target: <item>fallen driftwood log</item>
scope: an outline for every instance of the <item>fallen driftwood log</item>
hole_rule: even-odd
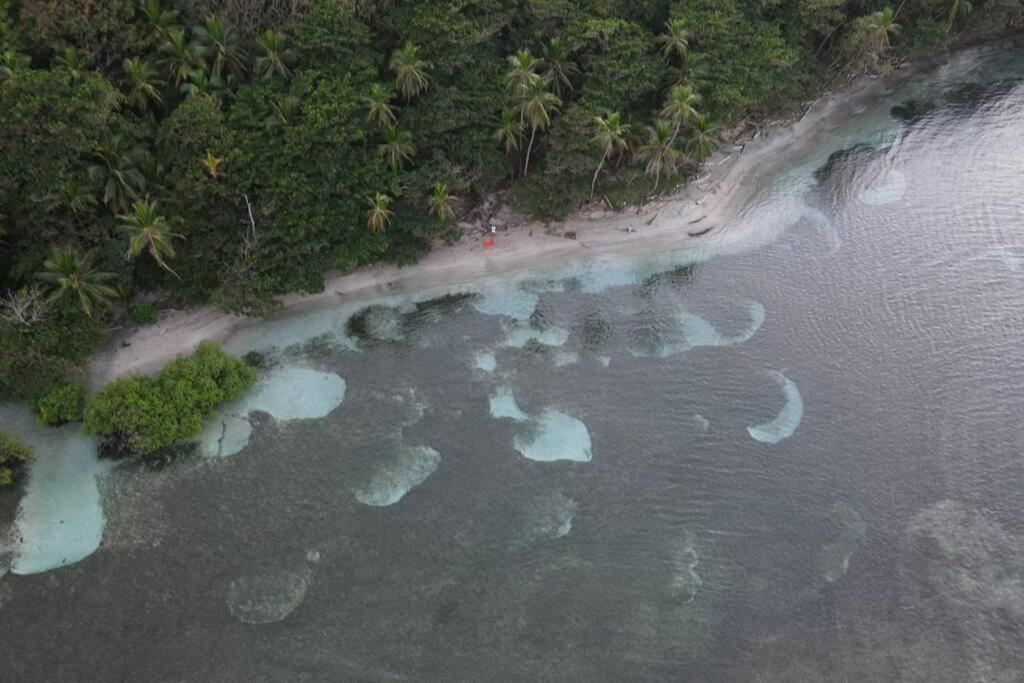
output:
[[[695,237],[699,237],[708,234],[712,229],[713,231],[713,226],[712,226],[699,231],[687,232],[688,236]]]

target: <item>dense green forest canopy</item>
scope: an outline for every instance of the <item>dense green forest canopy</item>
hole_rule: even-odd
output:
[[[256,314],[270,310],[278,293],[322,289],[324,272],[379,261],[412,262],[495,192],[537,218],[558,218],[597,196],[616,206],[670,189],[694,171],[732,124],[785,109],[853,71],[884,69],[891,59],[934,48],[964,30],[1001,30],[1024,18],[1023,0],[486,0],[0,0],[0,396],[33,397],[69,377],[129,303],[154,293],[180,304],[211,301],[228,310]]]

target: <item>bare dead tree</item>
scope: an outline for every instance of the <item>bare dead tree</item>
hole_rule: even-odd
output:
[[[247,207],[248,219],[248,225],[244,234],[241,246],[241,253],[243,258],[247,257],[251,254],[255,253],[259,243],[259,236],[250,201],[246,193],[242,193]]]
[[[44,319],[50,308],[50,301],[39,286],[34,286],[27,288],[23,288],[16,291],[9,291],[0,301],[0,318],[12,324],[28,327]]]
[[[248,35],[255,35],[269,29],[278,30],[286,26],[299,17],[313,4],[312,0],[207,0],[207,12],[225,16],[238,26],[241,31]]]

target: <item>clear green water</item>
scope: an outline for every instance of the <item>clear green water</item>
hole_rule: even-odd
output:
[[[526,283],[489,283],[484,291],[421,302],[412,297],[382,301],[365,311],[322,310],[251,328],[227,342],[235,352],[263,347],[273,359],[258,388],[211,426],[195,456],[155,472],[124,466],[63,481],[35,473],[19,512],[9,498],[0,505],[15,524],[0,588],[0,631],[11,679],[276,680],[440,680],[1015,681],[1024,677],[1024,438],[1024,346],[1024,47],[1003,43],[958,54],[945,65],[896,85],[784,167],[760,177],[755,198],[737,220],[751,241],[692,250],[577,264]],[[32,426],[10,406],[1,415],[41,444],[40,472],[55,471],[75,452]]]

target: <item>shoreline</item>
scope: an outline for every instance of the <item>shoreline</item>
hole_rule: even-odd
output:
[[[757,182],[809,147],[819,135],[857,116],[859,107],[933,64],[934,60],[920,60],[882,78],[860,77],[844,89],[825,93],[812,103],[798,120],[771,121],[745,143],[725,142],[708,158],[696,179],[642,206],[612,211],[583,207],[558,225],[529,221],[502,229],[496,236],[496,247],[487,250],[478,235],[468,232],[454,245],[437,245],[417,263],[404,267],[382,264],[363,267],[345,274],[327,274],[323,291],[312,294],[289,294],[279,297],[285,308],[269,318],[250,318],[221,311],[208,304],[192,308],[165,311],[157,324],[113,333],[105,348],[93,355],[87,366],[87,383],[93,389],[125,375],[153,373],[177,356],[192,352],[201,340],[223,342],[234,333],[270,321],[278,321],[314,310],[328,309],[434,289],[479,283],[491,278],[518,273],[524,279],[540,270],[603,258],[619,258],[708,246],[722,252],[752,236],[734,223],[756,193]],[[630,223],[638,230],[627,234],[622,228]],[[577,239],[566,239],[562,234],[572,231]]]

